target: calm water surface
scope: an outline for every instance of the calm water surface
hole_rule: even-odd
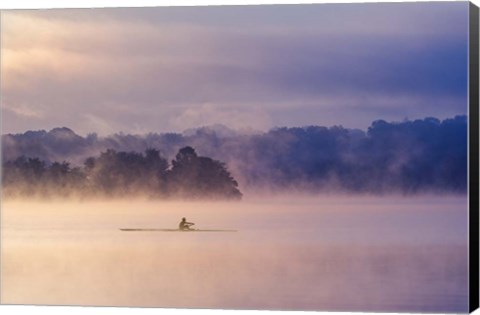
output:
[[[444,312],[466,312],[468,303],[467,236],[467,199],[458,197],[385,198],[307,197],[269,197],[244,200],[237,203],[165,202],[132,200],[100,202],[41,202],[11,201],[2,203],[2,239],[1,302],[9,304],[42,304],[247,309]],[[238,231],[229,233],[139,232],[121,232],[118,228],[175,228],[183,215],[201,229],[233,229]]]

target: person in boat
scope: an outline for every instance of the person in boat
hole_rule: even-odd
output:
[[[187,222],[185,217],[184,217],[179,224],[179,230],[192,230],[191,226],[195,224],[194,223],[188,222]]]

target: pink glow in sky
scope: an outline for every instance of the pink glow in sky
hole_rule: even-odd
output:
[[[334,125],[365,129],[375,119],[398,120],[434,116],[440,119],[466,113],[467,88],[467,25],[468,3],[392,3],[377,4],[211,7],[6,11],[2,11],[2,95],[3,133],[68,126],[80,134],[92,132],[107,134],[118,132],[135,133],[179,131],[204,125],[223,124],[236,129],[250,128],[264,130],[277,126]]]

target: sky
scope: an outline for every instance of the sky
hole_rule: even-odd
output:
[[[468,2],[436,2],[430,3],[344,4],[137,8],[124,9],[70,9],[1,11],[1,87],[2,133],[13,133],[66,126],[83,135],[94,132],[104,136],[119,132],[141,134],[151,132],[176,132],[207,125],[222,124],[237,130],[266,130],[277,126],[341,125],[347,128],[365,129],[375,120],[399,121],[433,116],[441,119],[467,113],[468,25]]]

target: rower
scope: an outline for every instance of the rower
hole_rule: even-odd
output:
[[[190,228],[195,223],[187,222],[185,217],[184,217],[179,224],[179,230],[192,230],[194,229]]]

